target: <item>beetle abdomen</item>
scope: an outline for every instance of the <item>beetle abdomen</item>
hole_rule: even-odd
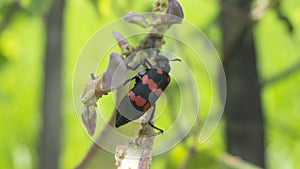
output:
[[[170,82],[170,78],[168,74],[159,68],[151,68],[146,72],[136,84],[128,93],[122,100],[119,106],[117,114],[116,122],[115,126],[118,127],[123,125],[142,116],[144,113],[152,107],[163,92]]]

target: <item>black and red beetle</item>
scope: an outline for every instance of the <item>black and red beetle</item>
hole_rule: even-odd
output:
[[[160,96],[166,88],[170,82],[170,75],[169,77],[170,68],[169,61],[182,61],[179,59],[170,60],[164,56],[160,55],[156,55],[155,60],[156,65],[152,66],[150,62],[146,59],[135,67],[130,67],[130,69],[135,70],[141,65],[145,66],[145,71],[139,72],[139,75],[133,77],[127,80],[124,84],[125,84],[135,79],[135,84],[133,88],[125,95],[121,101],[117,111],[117,114],[115,123],[115,127],[119,127],[131,121],[139,118],[148,110],[154,105],[154,108],[148,123],[150,125],[154,128],[162,132],[162,130],[154,126],[151,121],[152,121],[153,115],[155,108],[155,103]]]

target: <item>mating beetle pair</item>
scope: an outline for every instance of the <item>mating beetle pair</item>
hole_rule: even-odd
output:
[[[154,66],[145,58],[141,63],[134,67],[127,67],[135,71],[140,65],[144,66],[145,70],[144,72],[139,72],[139,75],[133,77],[127,80],[124,85],[132,80],[135,80],[135,84],[133,88],[123,97],[118,108],[115,124],[117,128],[131,121],[139,118],[154,105],[154,108],[148,123],[150,125],[161,132],[164,131],[156,127],[151,123],[153,116],[155,108],[155,103],[160,96],[166,88],[170,82],[170,75],[169,77],[170,68],[169,61],[182,61],[179,59],[170,60],[164,56],[158,54],[155,58],[156,65]]]

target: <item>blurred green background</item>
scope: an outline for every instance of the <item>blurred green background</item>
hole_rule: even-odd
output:
[[[39,156],[38,152],[42,120],[42,102],[44,83],[44,69],[46,32],[45,21],[51,4],[50,0],[41,1],[35,0],[19,0],[20,9],[12,10],[6,7],[16,2],[12,0],[0,0],[0,113],[0,168],[7,169],[24,169],[37,168]],[[263,82],[286,70],[291,70],[289,74],[280,79],[263,86],[261,93],[262,104],[265,121],[265,151],[266,168],[277,169],[292,169],[300,167],[300,87],[300,68],[299,64],[300,60],[300,0],[286,0],[281,2],[281,10],[293,25],[293,32],[289,31],[286,24],[278,17],[275,9],[271,8],[266,9],[263,16],[258,20],[253,29],[257,58],[257,68],[259,75],[259,81]],[[92,142],[82,128],[74,110],[72,94],[72,77],[75,64],[81,49],[93,33],[106,24],[120,17],[130,11],[143,12],[151,10],[153,0],[66,0],[63,13],[63,44],[62,77],[62,106],[61,147],[59,158],[59,168],[74,168],[83,158],[90,147]],[[188,163],[187,168],[244,168],[246,164],[226,154],[226,140],[224,136],[224,122],[221,122],[213,136],[204,144],[197,144],[195,150]],[[217,18],[220,12],[219,2],[215,0],[179,0],[185,13],[185,18],[204,32],[220,52],[221,49],[221,33]],[[176,168],[181,165],[193,142],[192,138],[187,140],[166,154],[153,160],[153,168]],[[270,1],[257,0],[257,3],[265,3]]]

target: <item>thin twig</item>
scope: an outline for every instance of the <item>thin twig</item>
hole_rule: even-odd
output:
[[[276,12],[279,19],[287,26],[288,30],[290,33],[294,32],[294,27],[292,23],[289,18],[285,15],[284,14],[284,13],[281,7],[281,1],[278,1],[276,6],[275,7]]]
[[[258,5],[251,10],[248,14],[245,14],[243,10],[237,9],[239,8],[230,7],[225,3],[221,3],[222,7],[221,9],[223,13],[229,15],[233,16],[237,16],[244,15],[245,17],[243,20],[244,22],[240,24],[240,25],[237,30],[234,31],[236,35],[232,36],[231,40],[226,46],[226,48],[223,48],[223,62],[225,66],[227,61],[231,59],[232,52],[236,46],[240,41],[244,35],[247,30],[249,26],[252,26],[256,24],[262,17],[267,10],[272,9],[272,8],[276,10],[277,15],[279,18],[281,20],[287,25],[289,32],[293,32],[294,28],[291,21],[290,22],[289,18],[284,15],[281,9],[281,4],[279,0],[273,0],[265,4],[264,3],[262,8],[261,6],[263,5]]]
[[[300,69],[300,61],[298,61],[298,62],[291,66],[285,70],[284,70],[268,79],[263,81],[261,84],[261,86],[264,86],[268,85],[273,84],[279,81],[287,78],[293,74],[299,71]]]
[[[196,153],[197,151],[196,147],[198,143],[198,139],[200,134],[201,128],[201,121],[199,117],[197,117],[196,122],[195,130],[193,134],[194,136],[193,140],[193,144],[188,148],[188,151],[186,155],[179,166],[178,169],[185,169],[189,162]]]
[[[102,142],[108,132],[111,127],[111,126],[115,126],[113,124],[115,120],[116,114],[116,109],[114,109],[111,117],[107,124],[105,126],[103,130],[102,130],[97,138],[95,144],[94,142],[84,158],[83,159],[75,169],[83,169],[89,161],[94,155],[96,151],[96,150],[100,149],[98,145],[98,144]],[[117,102],[119,102],[121,98],[120,93],[121,93],[118,89],[116,93]]]
[[[92,144],[91,148],[89,150],[86,155],[77,167],[74,168],[76,169],[83,169],[84,167],[93,156],[96,151],[96,150],[100,149],[98,145],[98,144],[102,142],[105,137],[111,126],[113,126],[113,123],[115,119],[116,111],[115,109],[113,112],[113,114],[110,119],[108,123],[106,124],[104,128],[101,132],[96,140],[96,142]]]

